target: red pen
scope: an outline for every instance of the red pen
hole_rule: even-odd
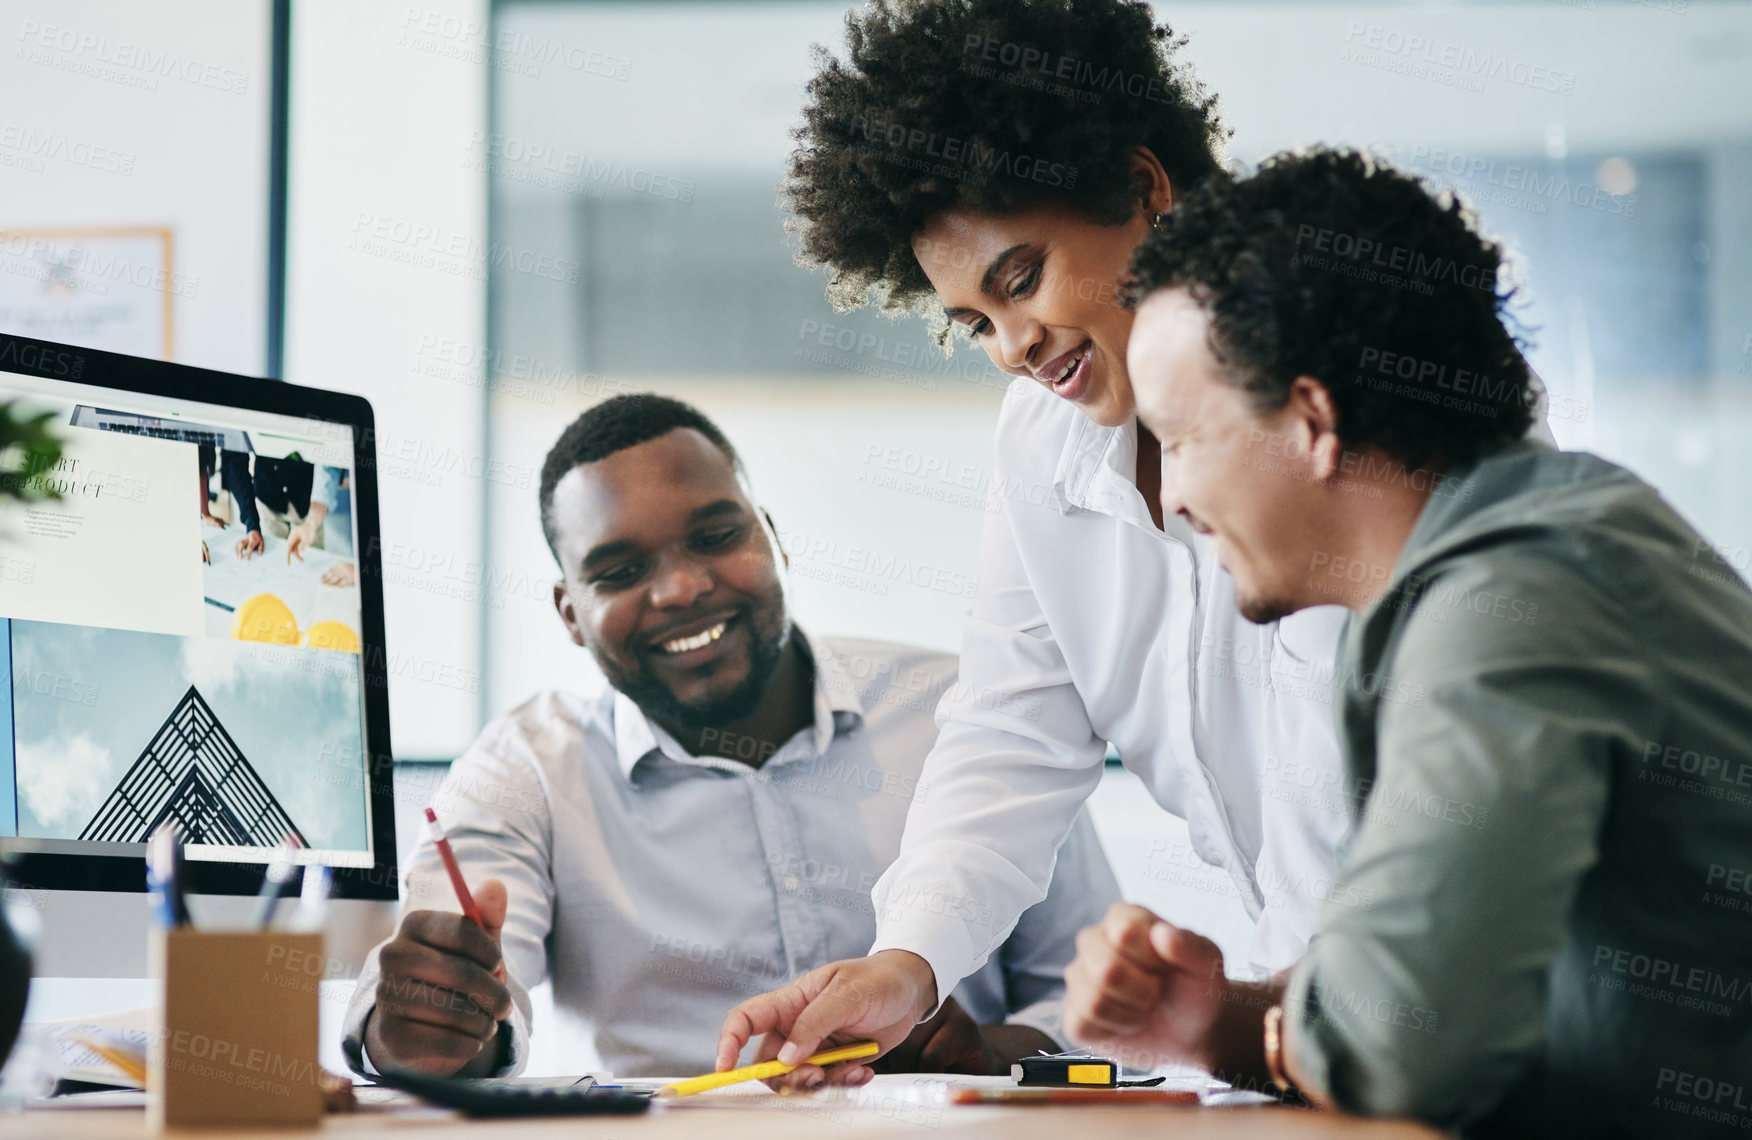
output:
[[[440,857],[450,878],[464,915],[484,929],[485,925],[473,898],[464,879],[447,837],[432,808],[426,807],[425,815]]]

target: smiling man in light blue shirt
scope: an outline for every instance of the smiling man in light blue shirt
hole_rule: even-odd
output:
[[[878,922],[870,890],[897,853],[909,805],[930,795],[918,774],[937,734],[931,712],[956,680],[952,655],[873,641],[804,637],[786,608],[780,552],[727,438],[695,409],[657,395],[619,397],[589,410],[560,437],[542,472],[543,526],[564,574],[554,602],[573,641],[590,651],[611,686],[595,697],[550,690],[496,721],[453,767],[434,802],[488,924],[485,931],[460,918],[430,841],[419,846],[408,869],[402,929],[371,956],[348,1015],[346,1047],[357,1069],[388,1065],[447,1076],[516,1072],[527,1058],[531,987],[552,979],[556,1021],[586,1048],[560,1061],[568,1069],[602,1066],[624,1076],[674,1076],[711,1070],[718,1027],[730,1006],[823,964],[867,950]],[[1049,897],[1025,913],[998,953],[887,1061],[897,1071],[1005,1072],[1014,1057],[1060,1048],[1059,1000],[1076,933],[1117,897],[1116,883],[1085,816],[1060,854]],[[984,900],[940,894],[888,899],[885,906],[977,918]]]

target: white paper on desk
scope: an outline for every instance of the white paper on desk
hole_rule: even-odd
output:
[[[919,1117],[920,1110],[940,1110],[947,1106],[950,1090],[957,1088],[1000,1088],[1015,1087],[1010,1077],[921,1074],[878,1074],[862,1087],[829,1086],[809,1092],[775,1093],[756,1080],[688,1096],[660,1101],[666,1108],[782,1108],[833,1117],[837,1124],[839,1114],[854,1114],[895,1123],[897,1116]]]
[[[969,1112],[981,1106],[951,1106],[949,1096],[957,1088],[1001,1089],[1018,1087],[1008,1075],[990,1076],[923,1074],[878,1074],[862,1087],[827,1087],[808,1093],[774,1093],[761,1082],[752,1081],[687,1097],[661,1101],[666,1108],[782,1108],[821,1115],[830,1124],[876,1123],[934,1126],[944,1111]],[[1156,1071],[1167,1079],[1155,1089],[1196,1092],[1205,1106],[1222,1107],[1270,1102],[1271,1097],[1233,1090],[1229,1085],[1196,1068],[1177,1068]]]
[[[138,1083],[80,1042],[79,1037],[91,1038],[144,1059],[147,1054],[149,1029],[156,1024],[158,1013],[156,1006],[105,1014],[33,1023],[30,1028],[40,1033],[49,1044],[52,1070],[56,1078],[131,1089],[139,1088]]]

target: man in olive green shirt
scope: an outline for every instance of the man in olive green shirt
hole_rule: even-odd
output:
[[[1752,1129],[1752,591],[1649,486],[1605,460],[1520,441],[1536,402],[1495,281],[1502,257],[1452,204],[1431,199],[1415,181],[1349,153],[1320,151],[1273,160],[1248,180],[1195,193],[1136,256],[1131,296],[1139,311],[1128,353],[1141,419],[1163,443],[1163,505],[1213,535],[1245,614],[1261,621],[1327,601],[1355,610],[1333,683],[1348,780],[1328,793],[1355,816],[1340,875],[1363,905],[1329,904],[1308,954],[1291,972],[1258,984],[1227,980],[1214,944],[1124,903],[1084,933],[1067,976],[1066,1028],[1075,1038],[1142,1060],[1193,1060],[1241,1083],[1293,1084],[1314,1103],[1366,1114],[1412,1116],[1479,1135],[1684,1136]]]

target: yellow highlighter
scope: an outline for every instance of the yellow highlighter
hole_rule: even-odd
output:
[[[705,1075],[664,1086],[654,1095],[678,1097],[690,1095],[751,1080],[762,1080],[782,1075],[798,1067],[773,1060],[736,1069]],[[816,1053],[799,1063],[822,1066],[873,1056],[882,1049],[875,1041],[868,1041]]]
[[[116,1068],[142,1088],[146,1087],[147,1071],[141,1059],[137,1056],[89,1037],[76,1035],[73,1039]]]

